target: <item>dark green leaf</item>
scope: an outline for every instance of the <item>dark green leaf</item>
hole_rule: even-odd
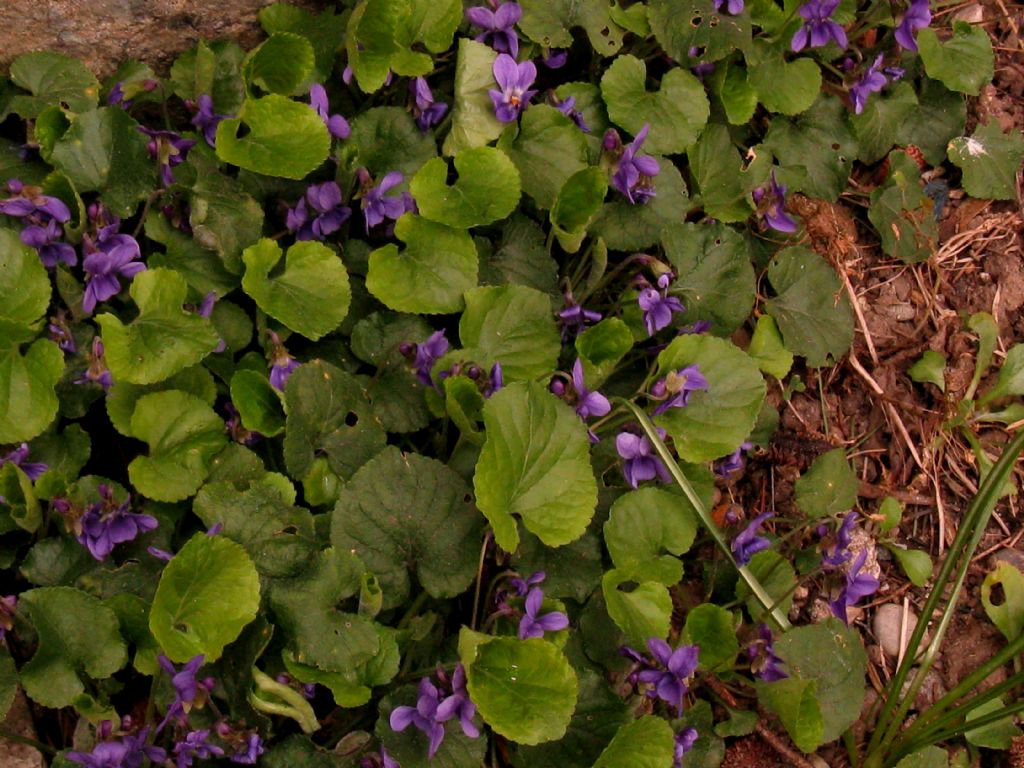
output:
[[[699,660],[702,669],[723,671],[731,670],[739,651],[739,644],[735,632],[733,613],[711,603],[703,603],[690,611],[687,615],[683,636],[685,643],[698,645],[700,649]]]
[[[842,447],[821,454],[813,463],[808,471],[798,479],[795,485],[796,502],[801,511],[812,518],[834,515],[849,510],[856,504],[858,483],[856,475],[846,458]]]
[[[602,320],[578,336],[575,341],[575,348],[583,363],[586,384],[595,391],[614,371],[617,365],[633,346],[634,339],[629,327],[620,319],[612,317]]]
[[[576,253],[586,235],[586,231],[600,209],[607,193],[608,181],[606,171],[596,167],[588,167],[576,173],[568,179],[559,192],[550,212],[550,221],[561,246],[567,253]]]
[[[224,114],[236,114],[241,107],[245,96],[245,88],[240,72],[245,53],[235,42],[222,40],[209,43],[201,40],[196,48],[181,54],[171,67],[171,83],[175,93],[181,98],[196,102],[200,96],[206,94],[212,97],[216,112]]]
[[[938,225],[933,213],[934,205],[924,193],[920,180],[920,171],[915,161],[905,154],[893,152],[890,156],[890,169],[886,183],[871,192],[871,207],[868,213],[869,219],[879,234],[884,252],[909,264],[926,260],[935,251],[938,237]]]
[[[645,715],[636,721],[623,725],[607,747],[594,764],[594,768],[664,768],[673,757],[674,745],[673,733],[671,727],[664,719],[649,715]]]
[[[886,92],[871,95],[861,114],[850,115],[851,125],[859,147],[857,158],[866,163],[875,163],[888,153],[895,142],[901,127],[917,108],[917,98],[912,87],[907,82],[900,82]]]
[[[679,62],[688,62],[690,49],[695,47],[703,51],[700,57],[707,61],[718,61],[737,48],[744,50],[748,48],[751,40],[751,25],[749,13],[745,11],[736,16],[715,10],[711,0],[651,0],[648,4],[648,15],[652,32],[670,57]]]
[[[820,67],[813,59],[801,57],[787,62],[782,53],[766,42],[757,39],[754,44],[753,52],[747,55],[748,79],[757,92],[758,98],[770,112],[776,112],[786,115],[797,115],[809,109],[820,96],[822,80]]]
[[[398,107],[376,107],[363,112],[353,119],[351,126],[352,134],[347,144],[355,146],[355,163],[366,168],[374,178],[381,178],[389,172],[400,171],[409,180],[424,163],[437,155],[437,147],[433,138],[420,132],[408,111]]]
[[[0,443],[18,443],[32,439],[43,432],[57,414],[58,399],[54,389],[64,373],[64,354],[53,342],[43,339],[34,341],[23,356],[17,345],[0,350]]]
[[[486,255],[481,252],[480,285],[514,284],[526,286],[548,294],[557,295],[557,265],[545,247],[544,233],[536,223],[520,214],[513,214],[503,228],[500,241],[495,244],[495,251]]]
[[[685,183],[675,165],[664,159],[659,159],[660,172],[654,181],[655,196],[644,204],[634,205],[616,191],[612,200],[604,205],[590,229],[590,235],[603,238],[609,249],[626,251],[650,247],[658,242],[662,232],[667,228],[680,226],[684,220],[686,211],[691,207]]]
[[[917,36],[920,56],[928,76],[941,82],[952,90],[977,97],[984,85],[992,80],[993,74],[994,54],[989,36],[984,28],[954,20],[952,38],[941,42],[935,31],[929,27],[920,30]]]
[[[303,36],[287,32],[274,33],[249,53],[243,66],[243,74],[247,82],[255,85],[267,92],[288,96],[303,93],[309,90],[308,85],[313,72],[315,58],[312,44]]]
[[[1004,135],[996,120],[976,128],[972,137],[958,137],[949,142],[948,153],[950,161],[963,170],[963,186],[970,196],[985,199],[1013,199],[1015,195],[1015,173],[1024,157],[1024,139],[1017,130]]]
[[[806,753],[813,753],[825,740],[823,736],[824,726],[822,714],[817,697],[818,681],[795,678],[789,678],[766,684],[758,684],[758,697],[761,704],[779,717],[796,746]]]
[[[230,385],[231,400],[239,412],[242,424],[247,429],[271,437],[280,433],[285,427],[285,417],[280,396],[271,386],[267,376],[255,371],[247,370],[238,370],[232,377]]]
[[[333,69],[335,56],[338,50],[344,45],[345,33],[345,19],[329,7],[315,16],[302,8],[284,3],[275,3],[261,9],[259,13],[260,23],[268,34],[287,32],[298,34],[308,39],[314,48],[315,60],[314,81],[323,82],[329,78]]]
[[[196,165],[198,176],[190,197],[190,213],[189,222],[194,232],[195,242],[204,248],[217,251],[227,272],[240,275],[243,270],[241,255],[242,251],[259,240],[264,220],[264,213],[261,205],[253,198],[245,193],[237,181],[197,161]]]
[[[940,165],[946,158],[948,143],[955,137],[963,135],[966,121],[966,104],[963,96],[948,89],[936,80],[923,78],[918,95],[919,105],[901,125],[897,137],[897,144],[902,145],[913,144],[919,148],[930,165]]]
[[[7,109],[27,119],[35,118],[47,106],[65,104],[72,113],[83,113],[95,108],[99,94],[99,84],[94,74],[81,61],[55,52],[41,51],[21,55],[10,64],[10,77],[14,84],[31,92],[33,96],[17,95],[13,97]]]
[[[700,139],[688,153],[692,175],[699,194],[698,201],[710,216],[728,223],[744,221],[752,214],[748,198],[751,190],[756,184],[754,179],[743,170],[743,161],[733,144],[726,126],[713,123],[708,125]]]
[[[625,31],[613,19],[613,12],[616,7],[608,0],[524,0],[520,4],[523,10],[522,18],[519,25],[526,36],[546,48],[567,48],[573,45],[572,28],[583,27],[595,52],[604,57],[613,56],[621,48]]]

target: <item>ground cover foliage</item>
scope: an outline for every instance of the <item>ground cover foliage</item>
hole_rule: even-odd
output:
[[[831,446],[798,470],[791,505],[729,503],[747,460],[770,454],[783,403],[847,355],[862,323],[843,264],[817,247],[822,209],[852,198],[887,260],[909,266],[933,259],[949,199],[1013,200],[1024,140],[993,121],[969,126],[966,102],[993,79],[993,50],[987,32],[924,1],[892,2],[734,0],[538,1],[466,7],[457,0],[359,0],[316,15],[279,3],[260,12],[267,39],[251,51],[213,40],[179,56],[166,78],[132,61],[102,84],[80,63],[49,51],[19,57],[1,82],[0,201],[0,552],[0,710],[9,709],[19,687],[38,708],[54,766],[196,765],[658,768],[722,765],[729,745],[751,733],[795,765],[841,739],[828,758],[876,765],[947,766],[949,738],[976,750],[1007,749],[1019,732],[1006,708],[1020,674],[964,712],[956,689],[899,738],[906,711],[893,695],[865,708],[868,658],[856,624],[889,559],[917,587],[964,581],[900,538],[901,502],[894,496],[864,507],[851,451]],[[1020,423],[1024,346],[997,357],[997,320],[979,311],[961,322],[977,341],[974,373],[943,427],[974,449],[982,481],[969,519],[983,531],[1016,457],[994,463],[976,440],[975,426]],[[1021,652],[1024,576],[1005,563],[984,579],[982,607],[1009,643],[997,667]],[[946,391],[946,360],[934,350],[914,363],[912,380]],[[968,561],[979,543],[964,532],[951,549]],[[895,677],[912,675],[913,651]]]

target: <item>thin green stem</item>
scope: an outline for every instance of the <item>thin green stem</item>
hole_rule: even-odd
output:
[[[936,743],[944,741],[972,730],[979,729],[1007,718],[1024,710],[1024,701],[1018,701],[992,713],[988,713],[968,722],[967,721],[945,731],[937,732],[930,738],[928,743]]]
[[[17,733],[3,726],[0,726],[0,737],[8,741],[32,747],[44,754],[52,756],[57,754],[57,750],[35,739]]]
[[[905,696],[901,695],[927,628],[928,621],[919,621],[911,636],[903,663],[899,665],[889,685],[889,690],[867,750],[869,764],[876,762],[888,751],[928,671],[934,663],[936,655],[952,617],[952,608],[957,603],[971,558],[983,534],[1005,482],[1024,446],[1024,430],[1013,437],[992,469],[982,482],[959,526],[953,542],[921,611],[923,617],[933,616],[955,569],[959,575],[950,593],[946,610],[940,620],[931,643]]]
[[[788,619],[751,571],[746,567],[736,563],[729,544],[713,519],[712,515],[681,470],[648,416],[643,410],[628,400],[622,400],[623,404],[631,410],[673,478],[696,511],[718,546],[735,567],[744,581],[768,614],[777,625],[778,630],[786,631],[791,627]]]

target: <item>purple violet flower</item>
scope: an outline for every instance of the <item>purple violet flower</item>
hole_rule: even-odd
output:
[[[748,565],[753,555],[770,547],[770,542],[767,538],[756,535],[765,520],[772,516],[773,512],[767,511],[754,518],[732,541],[731,547],[736,563],[740,566]]]
[[[212,96],[203,94],[198,97],[197,110],[190,123],[202,134],[207,144],[211,147],[215,147],[216,131],[219,123],[230,116],[215,113]]]
[[[310,89],[310,105],[315,109],[327,128],[331,136],[338,139],[348,139],[351,133],[350,125],[341,114],[330,115],[328,99],[326,89],[320,84],[313,84]]]
[[[414,98],[414,115],[416,123],[421,132],[426,133],[431,127],[440,123],[448,109],[447,103],[435,101],[432,91],[424,77],[416,77],[410,84],[410,90]]]
[[[215,726],[216,733],[223,741],[228,748],[232,752],[228,758],[230,762],[243,765],[255,765],[259,757],[266,751],[261,736],[254,730],[236,730],[224,721],[219,721]]]
[[[118,505],[113,498],[113,490],[102,482],[98,487],[101,499],[87,508],[78,522],[79,533],[75,537],[97,561],[104,561],[116,545],[134,540],[141,534],[158,528],[158,522],[152,515],[130,512],[130,499]]]
[[[761,623],[758,632],[759,637],[747,647],[745,652],[751,663],[751,670],[754,675],[763,681],[772,682],[788,678],[788,674],[780,668],[780,664],[784,663],[782,659],[775,654],[772,641],[772,632],[767,624]]]
[[[606,397],[598,392],[587,390],[584,379],[584,371],[581,358],[577,358],[572,371],[572,380],[574,389],[576,393],[576,413],[584,422],[592,416],[600,418],[608,414],[611,409],[610,403]]]
[[[570,292],[565,292],[564,297],[566,308],[559,312],[558,321],[561,327],[561,332],[563,343],[583,332],[587,324],[599,322],[602,318],[602,313],[585,309],[581,304],[576,304]]]
[[[715,474],[721,477],[726,478],[743,468],[743,452],[753,449],[753,443],[749,441],[744,441],[731,455],[719,462],[714,469]]]
[[[652,397],[664,400],[653,410],[652,415],[657,416],[674,407],[684,407],[688,404],[692,391],[706,391],[710,388],[706,378],[702,373],[698,364],[692,364],[670,373],[663,379],[655,383],[651,390]]]
[[[270,330],[269,335],[271,346],[271,352],[270,356],[271,364],[269,377],[270,385],[279,391],[284,392],[287,381],[300,363],[289,354],[279,336],[274,332]]]
[[[530,61],[519,63],[510,55],[501,52],[494,62],[492,72],[500,90],[494,89],[489,90],[497,119],[504,123],[514,122],[537,91],[528,89],[536,78],[537,73],[535,65]]]
[[[418,380],[426,387],[433,387],[432,369],[435,362],[449,350],[449,343],[445,336],[445,330],[440,330],[433,333],[423,342],[410,346],[407,350],[410,354],[414,353],[414,360],[412,366]]]
[[[590,133],[590,128],[586,123],[582,112],[575,109],[576,100],[574,96],[570,96],[562,101],[558,101],[555,105],[557,110],[571,119],[583,133]]]
[[[525,579],[515,577],[510,580],[510,585],[519,597],[525,597],[532,588],[542,583],[546,578],[546,572],[542,571],[537,571]]]
[[[876,577],[861,572],[867,558],[867,551],[865,548],[849,568],[846,575],[846,582],[836,599],[829,602],[830,608],[836,617],[848,624],[847,608],[856,604],[862,598],[872,594],[878,590],[880,583]]]
[[[179,670],[175,668],[169,658],[161,654],[158,658],[158,663],[171,678],[171,683],[175,693],[175,698],[164,719],[157,728],[157,732],[161,731],[171,719],[183,724],[187,723],[187,714],[194,708],[201,708],[207,699],[214,686],[214,680],[211,676],[200,680],[196,675],[203,665],[205,657],[202,653],[194,657]]]
[[[429,738],[428,760],[434,756],[443,741],[445,734],[444,724],[436,718],[440,701],[440,691],[431,683],[429,678],[422,678],[419,685],[419,695],[415,707],[409,706],[401,706],[395,707],[390,716],[389,723],[393,731],[402,732],[412,724]]]
[[[895,31],[895,39],[904,50],[917,51],[918,47],[914,35],[918,30],[928,27],[932,18],[929,0],[911,0],[910,5]]]
[[[215,291],[210,291],[204,297],[200,304],[193,309],[199,317],[206,318],[210,318],[218,297]],[[220,353],[226,350],[226,343],[224,339],[220,338],[218,345],[213,351],[215,353]],[[186,308],[191,308],[187,304]]]
[[[57,198],[42,194],[42,188],[25,185],[17,179],[11,179],[6,186],[13,197],[0,201],[0,213],[25,220],[20,236],[23,243],[36,249],[44,266],[53,269],[60,261],[72,267],[77,263],[77,254],[70,244],[59,242],[64,230],[58,225],[70,221],[71,215],[67,205]]]
[[[712,4],[715,11],[721,11],[724,4],[726,9],[726,13],[730,15],[737,15],[743,12],[744,8],[744,0],[713,0]]]
[[[699,647],[695,645],[685,645],[673,650],[666,641],[653,636],[646,643],[654,661],[645,660],[646,669],[640,671],[637,676],[638,683],[654,686],[645,694],[649,697],[661,699],[674,709],[677,715],[682,715],[684,697],[688,690],[687,680],[695,673],[698,663]]]
[[[396,220],[406,212],[415,210],[415,204],[411,196],[407,191],[399,196],[385,196],[386,192],[402,183],[405,176],[400,172],[395,171],[387,173],[377,186],[370,185],[370,178],[365,169],[360,169],[358,174],[365,189],[362,196],[361,203],[367,234],[371,228],[380,224],[387,220]]]
[[[549,69],[556,70],[562,68],[566,63],[568,59],[568,49],[562,49],[558,50],[552,49],[545,49],[545,56],[542,60],[543,65]]]
[[[435,714],[437,721],[442,723],[457,717],[463,732],[468,738],[478,738],[480,734],[479,729],[473,721],[476,711],[476,706],[470,699],[466,684],[466,673],[462,664],[458,664],[452,676],[452,694],[443,700],[438,706]]]
[[[784,233],[794,233],[798,227],[797,222],[785,212],[785,208],[787,187],[778,183],[774,170],[772,170],[770,179],[767,188],[760,187],[752,191],[752,196],[758,211],[762,213],[765,222],[776,231]]]
[[[139,125],[139,130],[151,138],[147,146],[150,157],[157,160],[160,172],[161,181],[164,187],[170,187],[174,182],[174,176],[171,169],[185,161],[188,151],[196,144],[196,140],[186,139],[174,132],[150,129]]]
[[[685,727],[674,735],[674,743],[673,768],[681,768],[683,756],[692,749],[699,736],[697,729],[693,727]]]
[[[288,210],[286,216],[286,225],[289,231],[294,233],[298,241],[316,240],[321,241],[338,230],[351,216],[352,209],[342,204],[342,192],[338,184],[332,180],[308,187],[304,196],[298,202],[294,208]]]
[[[190,768],[195,758],[205,760],[211,757],[224,756],[224,750],[218,746],[209,743],[210,729],[189,731],[184,740],[175,744],[173,751],[177,768]]]
[[[822,562],[824,566],[832,568],[839,568],[851,559],[852,554],[849,549],[852,539],[852,531],[858,517],[856,512],[851,511],[845,517],[842,523],[837,530],[836,537],[834,544],[822,557]]]
[[[380,750],[381,764],[382,768],[401,768],[399,761],[388,754],[384,746],[382,744]]]
[[[114,384],[112,376],[106,364],[104,344],[99,336],[95,336],[92,341],[91,352],[86,352],[86,358],[88,362],[88,366],[81,377],[73,382],[76,384],[97,383],[107,392]]]
[[[623,432],[616,436],[616,449],[620,457],[624,460],[623,467],[624,477],[631,487],[637,488],[640,482],[653,479],[657,477],[664,483],[671,483],[671,476],[663,462],[658,457],[652,444],[645,435],[638,435],[628,432]],[[665,433],[663,429],[658,428],[658,435],[664,439]]]
[[[500,5],[495,12],[484,6],[472,7],[466,10],[466,17],[471,24],[484,31],[474,39],[478,42],[488,44],[496,51],[503,54],[509,54],[513,58],[518,56],[519,42],[514,27],[521,17],[522,13],[521,7],[516,2],[507,2]]]
[[[886,76],[879,71],[885,55],[880,53],[875,60],[867,69],[856,83],[850,87],[849,93],[854,105],[855,114],[861,114],[871,93],[876,93],[881,91],[887,83]]]
[[[85,314],[92,314],[97,304],[106,301],[119,293],[121,286],[118,276],[124,277],[130,281],[135,275],[146,269],[146,265],[138,261],[141,256],[140,246],[133,236],[119,233],[120,219],[110,214],[101,205],[90,206],[90,215],[96,235],[86,235],[83,239],[83,267],[88,278],[81,305]]]
[[[4,456],[0,456],[0,466],[10,463],[20,468],[29,479],[34,482],[48,469],[48,465],[44,463],[29,462],[27,461],[30,451],[29,447],[27,443],[21,443],[19,447],[13,450]]]
[[[504,385],[502,367],[499,360],[493,364],[483,391],[484,397],[489,397],[501,389]]]
[[[12,630],[14,625],[14,616],[16,609],[18,599],[16,595],[9,595],[0,598],[0,641],[4,638],[7,632]]]
[[[848,41],[846,33],[842,26],[832,20],[832,16],[839,4],[840,0],[810,0],[797,11],[805,22],[795,34],[791,42],[791,48],[794,52],[798,52],[808,45],[813,48],[824,47],[830,40],[834,40],[839,48],[845,50],[848,46]]]
[[[660,172],[660,166],[652,156],[638,154],[649,132],[650,124],[646,122],[631,143],[625,145],[612,177],[612,186],[627,198],[631,204],[643,204],[650,198],[656,196],[652,181]]]
[[[146,758],[156,765],[162,764],[167,758],[167,752],[159,747],[146,745],[149,727],[141,729],[136,735],[126,735],[119,741],[104,741],[96,744],[90,753],[74,751],[66,753],[65,759],[89,768],[140,768]]]
[[[66,314],[62,309],[55,317],[51,317],[47,327],[49,339],[58,345],[61,350],[75,355],[78,351],[76,342],[68,324]]]
[[[540,615],[544,599],[543,591],[538,587],[533,587],[529,591],[525,600],[524,607],[525,612],[520,621],[518,629],[518,639],[523,640],[534,638],[542,638],[546,632],[554,632],[566,629],[569,625],[568,617],[560,611],[551,611]]]
[[[668,297],[667,292],[673,278],[671,274],[663,274],[658,279],[659,290],[649,286],[641,290],[638,299],[638,303],[643,312],[643,320],[649,336],[653,336],[660,330],[666,327],[671,323],[673,313],[683,313],[686,309],[677,297]]]
[[[714,62],[697,61],[699,62],[692,66],[691,70],[695,76],[702,81],[707,76],[711,74],[715,71],[715,66]],[[693,46],[688,49],[688,56],[692,59],[700,59],[701,50],[698,46]],[[720,2],[723,0],[717,0]]]

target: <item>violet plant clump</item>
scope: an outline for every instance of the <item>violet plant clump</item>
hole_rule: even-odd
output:
[[[204,41],[157,72],[130,61],[103,79],[60,51],[15,56],[5,83],[0,157],[0,513],[5,586],[0,596],[0,710],[21,686],[39,723],[40,752],[86,768],[323,764],[496,768],[556,761],[568,768],[618,765],[629,755],[666,768],[713,764],[754,721],[768,745],[884,768],[935,745],[973,744],[991,716],[1014,716],[1024,641],[989,598],[1016,583],[1002,565],[981,577],[982,604],[1006,646],[909,722],[926,670],[951,622],[989,516],[1005,492],[1023,435],[991,469],[979,442],[1014,424],[1018,349],[1004,315],[970,319],[980,364],[966,401],[954,404],[948,365],[906,370],[923,413],[950,413],[942,437],[976,448],[979,499],[962,512],[949,558],[934,564],[874,500],[875,485],[919,501],[911,461],[886,461],[876,447],[912,442],[928,423],[897,425],[898,401],[872,390],[855,418],[835,408],[835,394],[871,363],[899,367],[888,338],[860,332],[865,273],[883,282],[941,254],[953,211],[1017,200],[1012,173],[1024,156],[1019,136],[977,118],[975,100],[1006,67],[1003,21],[970,24],[920,0],[882,7],[811,0],[777,10],[739,0],[711,0],[697,17],[656,0],[566,7],[484,0],[470,7],[358,0],[341,13],[270,4],[257,15],[267,40],[248,50],[230,41]],[[876,603],[904,593],[926,616],[898,667],[875,670],[889,683],[874,710],[862,710],[869,670],[865,636]],[[996,337],[1002,372],[980,365]],[[842,449],[815,458],[818,434]],[[976,684],[999,670],[1006,680],[986,690]]]

